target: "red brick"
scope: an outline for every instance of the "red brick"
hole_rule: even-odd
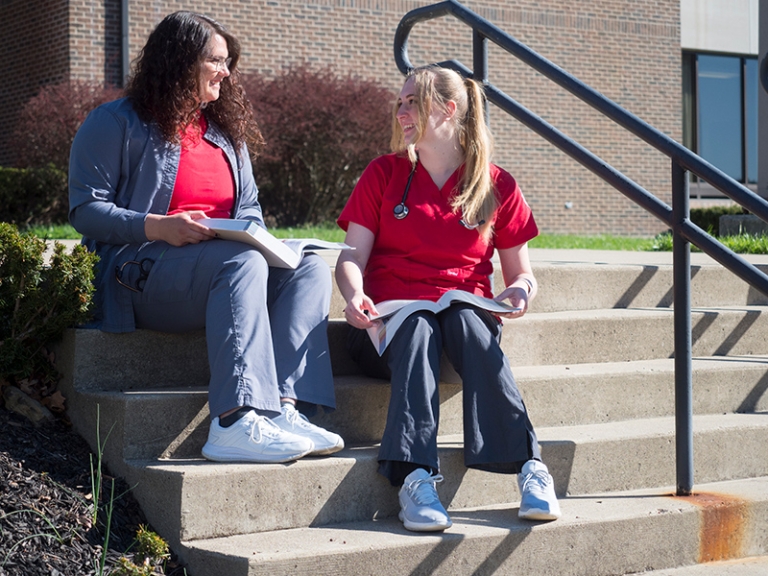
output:
[[[467,1],[463,4],[677,141],[681,139],[681,73],[679,0],[594,0],[586,4],[563,0],[502,0]],[[393,61],[393,37],[399,21],[408,10],[428,4],[409,0],[214,0],[210,1],[130,0],[130,59],[134,59],[150,31],[167,14],[181,8],[203,12],[223,22],[243,44],[242,68],[270,75],[288,65],[308,61],[374,79],[397,90],[403,81]],[[74,78],[111,83],[120,82],[120,1],[52,0],[31,2],[14,0],[0,4],[0,22],[7,36],[0,54],[17,82],[0,90],[2,120],[0,134],[0,162],[9,162],[12,144],[7,136],[19,106],[43,84]],[[495,160],[518,178],[543,232],[557,233],[651,235],[666,227],[530,130],[491,106],[491,124],[496,140]],[[489,81],[670,204],[670,161],[513,57],[490,44]],[[471,66],[471,32],[466,26],[448,17],[416,25],[409,40],[409,56],[414,65],[455,58]]]

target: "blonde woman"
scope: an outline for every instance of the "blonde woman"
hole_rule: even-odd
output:
[[[538,234],[537,226],[514,178],[490,162],[492,139],[485,122],[482,88],[451,70],[428,66],[415,70],[406,80],[393,111],[392,153],[375,159],[365,170],[337,222],[347,232],[345,241],[356,249],[341,253],[336,269],[337,282],[346,301],[345,318],[352,327],[349,350],[368,375],[391,379],[391,400],[379,454],[379,472],[399,487],[400,519],[410,531],[440,531],[450,527],[452,521],[438,498],[435,484],[443,479],[439,473],[438,442],[440,358],[444,352],[463,380],[465,465],[469,467],[498,473],[517,474],[522,498],[519,517],[536,520],[553,520],[561,516],[552,479],[541,459],[537,438],[500,343],[502,324],[498,316],[466,304],[454,305],[439,313],[416,312],[407,319],[380,358],[365,333],[378,314],[376,303],[397,299],[436,299],[453,288],[493,299],[490,277],[494,250],[498,253],[506,288],[494,298],[520,309],[503,316],[514,319],[524,315],[538,288],[528,257],[527,242]]]

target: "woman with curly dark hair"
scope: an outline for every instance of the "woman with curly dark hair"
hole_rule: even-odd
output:
[[[136,111],[143,120],[155,123],[167,142],[179,142],[180,128],[189,124],[199,112],[200,80],[197,73],[200,66],[200,55],[209,52],[208,45],[213,31],[225,41],[228,54],[227,60],[218,62],[219,69],[226,63],[228,79],[211,86],[218,87],[218,95],[210,94],[213,99],[205,104],[206,117],[213,120],[234,142],[237,148],[246,143],[252,154],[259,152],[264,142],[254,120],[251,106],[238,80],[239,74],[237,67],[241,50],[239,41],[215,21],[205,16],[188,12],[178,12],[164,21],[150,37],[141,52],[126,91]]]
[[[335,404],[326,330],[331,288],[330,268],[317,255],[306,255],[295,270],[270,267],[262,255],[247,244],[219,239],[200,220],[211,217],[249,219],[265,228],[249,156],[263,145],[261,136],[238,78],[239,42],[220,24],[205,15],[181,11],[167,16],[155,28],[138,58],[124,98],[100,106],[89,115],[75,137],[70,156],[70,222],[83,236],[83,242],[100,256],[96,279],[96,323],[103,332],[128,332],[137,328],[169,332],[205,329],[210,367],[209,404],[212,421],[203,456],[214,461],[287,462],[309,454],[329,454],[344,448],[342,438],[311,423],[297,408],[310,413],[318,404],[332,409]]]

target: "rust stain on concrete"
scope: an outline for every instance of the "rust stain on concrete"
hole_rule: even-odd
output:
[[[726,494],[698,492],[690,496],[673,496],[673,498],[699,506],[702,512],[702,517],[700,539],[699,563],[709,562],[739,558],[743,556],[743,548],[746,532],[748,507],[746,501]]]

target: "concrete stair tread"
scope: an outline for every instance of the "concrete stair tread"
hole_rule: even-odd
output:
[[[752,556],[733,560],[720,561],[681,567],[644,572],[642,576],[765,576],[768,572],[768,556]]]
[[[203,385],[189,385],[185,386],[176,384],[162,385],[163,384],[145,388],[134,388],[123,390],[116,390],[94,391],[93,395],[123,395],[129,398],[144,396],[179,396],[191,394],[195,395],[208,393],[208,387]]]
[[[516,365],[512,367],[515,376],[519,383],[526,380],[539,379],[586,377],[603,374],[625,375],[640,372],[650,373],[664,371],[674,371],[674,358],[651,358],[651,359],[594,362],[576,362],[560,364],[538,365]],[[95,395],[105,395],[124,394],[129,397],[154,394],[167,395],[182,395],[186,393],[196,394],[202,392],[207,393],[207,385],[197,384],[185,385],[160,383],[142,387],[137,387],[121,390],[95,390],[90,392]],[[717,370],[730,370],[735,364],[754,365],[768,365],[768,354],[756,354],[752,355],[730,355],[694,356],[692,359],[694,372],[698,369]],[[336,389],[360,385],[388,387],[389,381],[359,374],[348,374],[334,377]]]
[[[536,366],[640,360],[674,357],[674,311],[670,308],[630,308],[619,309],[580,310],[534,313],[519,319],[506,321],[505,328],[513,328],[506,331],[502,340],[502,347],[512,366]],[[721,306],[693,309],[691,316],[693,328],[692,339],[693,356],[758,355],[768,354],[768,313],[768,309],[761,306]]]
[[[674,359],[666,358],[636,361],[516,367],[512,369],[536,427],[567,426],[670,416],[674,409]],[[119,422],[118,428],[106,449],[132,459],[160,457],[183,458],[199,455],[208,431],[207,388],[198,386],[162,386],[115,391],[86,390],[78,393],[80,405],[86,403],[92,407],[84,412],[94,415],[98,404],[105,421]],[[768,356],[694,357],[694,414],[705,414],[768,410],[768,380],[764,377],[768,366]],[[340,433],[349,445],[363,445],[379,441],[383,431],[389,399],[389,382],[360,375],[336,376],[337,410],[329,413],[321,411],[311,419],[317,424]],[[441,431],[447,434],[461,433],[463,428],[461,384],[443,382],[441,386]]]
[[[597,494],[560,500],[564,517],[554,522],[543,523],[518,520],[516,504],[451,511],[453,526],[443,533],[417,534],[406,531],[396,518],[184,542],[186,552],[206,573],[231,575],[330,574],[380,575],[385,565],[387,574],[459,574],[522,573],[563,576],[588,573],[594,576],[620,574],[706,562],[707,542],[702,520],[713,508],[707,494],[716,495],[719,514],[726,509],[745,514],[747,523],[730,541],[724,554],[757,554],[765,544],[765,511],[768,507],[768,477],[698,485],[696,498],[674,498],[672,488]]]
[[[673,311],[669,308],[620,308],[561,312],[533,312],[520,319],[507,321],[502,347],[513,366],[554,365],[668,358],[674,354],[673,331]],[[78,389],[121,390],[154,386],[205,386],[209,378],[205,340],[202,331],[178,336],[144,331],[116,335],[81,329],[68,332],[58,356],[72,357],[72,365],[62,367]],[[693,353],[697,356],[724,355],[768,355],[768,314],[762,314],[768,309],[758,306],[721,306],[695,309],[692,314],[694,328]],[[359,374],[360,370],[346,351],[347,324],[339,320],[329,322],[328,333],[333,370],[336,376]],[[106,372],[104,366],[115,367]]]
[[[645,437],[669,436],[675,432],[675,418],[670,416],[570,426],[537,427],[536,432],[540,442],[551,443],[558,442],[591,443],[609,441],[620,441]],[[768,412],[755,412],[753,413],[738,413],[693,415],[693,434],[734,429],[763,429],[768,427]],[[254,464],[223,463],[210,462],[201,456],[197,458],[166,458],[155,460],[134,460],[134,462],[152,463],[152,467],[178,471],[189,464],[204,463],[207,468],[225,467],[228,471],[234,466],[243,466],[250,467]],[[283,468],[287,466],[302,466],[306,463],[325,463],[346,458],[359,458],[364,454],[377,449],[376,445],[349,446],[332,456],[304,458],[288,465],[282,464],[259,464],[259,466]],[[438,438],[438,450],[461,449],[463,445],[463,436],[459,434],[441,434]]]
[[[331,457],[307,458],[288,464],[213,463],[197,457],[183,460],[129,460],[124,473],[146,511],[173,501],[179,506],[180,523],[171,516],[150,514],[150,521],[168,534],[179,534],[180,539],[209,538],[239,533],[258,532],[396,516],[396,491],[376,472],[377,446],[347,448]],[[558,494],[581,495],[609,491],[647,488],[667,484],[675,479],[674,448],[674,418],[668,417],[634,421],[538,429],[543,461],[547,462]],[[705,482],[768,476],[768,413],[694,416],[695,470],[697,481]],[[459,434],[439,437],[441,471],[446,478],[439,491],[448,510],[511,502],[519,498],[514,476],[468,470],[464,465],[462,438]],[[748,451],[752,457],[747,460],[732,457],[737,450]],[[210,494],[222,494],[221,500],[211,501]]]
[[[540,365],[531,365],[513,366],[513,371],[517,380],[521,380],[549,378],[571,378],[575,376],[589,376],[608,373],[618,375],[634,374],[638,372],[649,373],[674,370],[674,358],[653,358],[638,360],[593,362]],[[730,370],[735,364],[758,365],[763,368],[768,368],[768,354],[755,354],[753,355],[728,355],[696,356],[692,358],[693,370],[701,369]]]
[[[409,534],[397,520],[397,490],[376,473],[377,444],[383,429],[389,398],[389,382],[364,377],[345,349],[347,325],[340,317],[344,302],[334,289],[328,333],[337,394],[337,411],[313,416],[313,422],[341,433],[349,447],[333,457],[303,459],[287,465],[215,464],[199,457],[208,430],[207,385],[209,376],[204,332],[165,334],[142,331],[118,335],[89,330],[69,330],[57,353],[71,420],[95,448],[96,408],[100,406],[102,438],[112,428],[104,455],[109,471],[127,479],[154,529],[178,549],[192,574],[269,575],[461,574],[614,575],[691,565],[709,559],[701,555],[703,542],[733,542],[730,533],[704,538],[704,507],[670,498],[675,477],[674,356],[671,255],[546,251],[551,257],[537,257],[534,249],[531,257],[541,288],[529,314],[506,325],[502,342],[539,437],[543,455],[563,499],[564,518],[551,524],[518,521],[516,477],[469,470],[463,465],[461,383],[455,375],[443,370],[439,448],[444,481],[437,488],[456,525],[444,534]],[[694,487],[732,496],[740,505],[734,527],[745,530],[737,555],[752,556],[768,552],[768,313],[768,297],[695,252],[692,256]]]
[[[673,435],[675,431],[675,417],[663,417],[639,419],[573,426],[564,426],[537,428],[537,434],[541,442],[551,442],[564,441],[580,443],[611,441]],[[734,429],[763,429],[768,427],[768,412],[744,413],[693,415],[693,434]]]

